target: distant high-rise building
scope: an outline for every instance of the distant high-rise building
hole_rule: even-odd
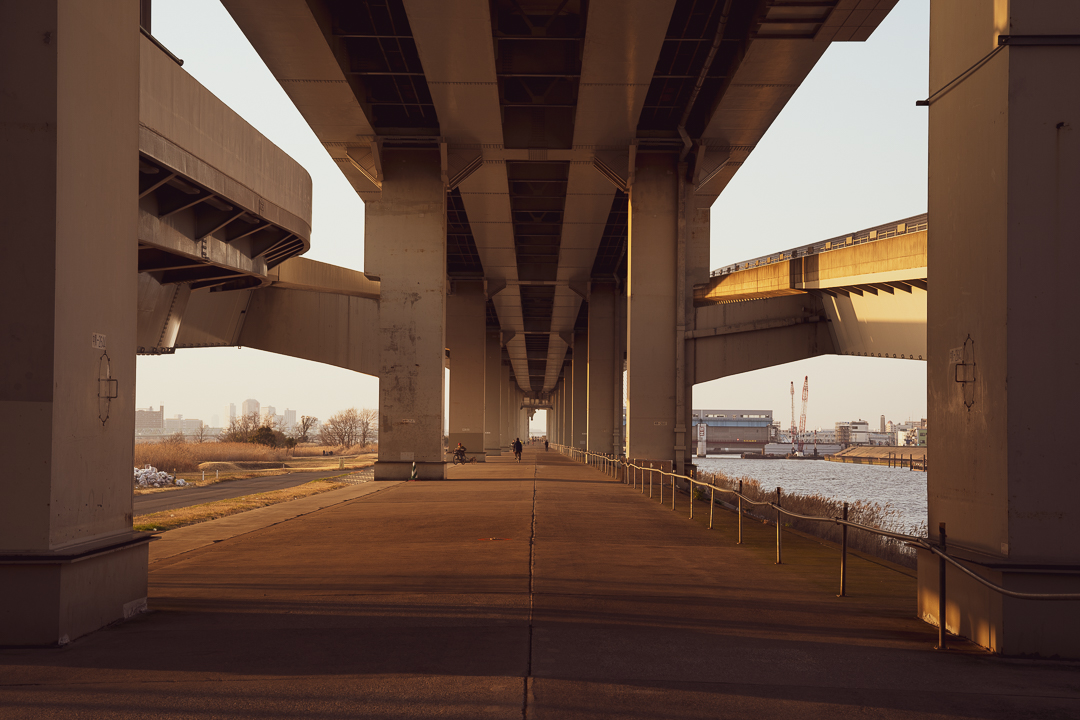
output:
[[[224,409],[222,421],[224,427],[228,427],[237,414],[236,409],[236,405],[233,403],[227,403]]]
[[[882,433],[886,432],[886,420],[884,415],[881,415],[880,422],[880,432]]]
[[[284,413],[284,421],[287,429],[291,429],[295,428],[296,424],[296,410],[286,409]]]
[[[254,399],[247,399],[242,404],[241,411],[244,416],[254,414],[258,415],[260,411],[260,403]]]

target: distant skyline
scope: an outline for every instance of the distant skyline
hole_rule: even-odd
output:
[[[902,0],[866,43],[833,43],[712,208],[711,268],[926,212],[927,182],[927,114],[913,104],[928,95],[929,0]],[[361,201],[218,0],[155,0],[153,34],[184,61],[184,69],[307,169],[313,180],[313,230],[309,258],[363,270],[364,209]],[[322,418],[349,407],[378,407],[378,379],[339,368],[246,348],[179,349],[174,355],[139,357],[135,405],[142,408],[164,404],[168,414],[208,420],[234,398],[273,398],[275,406]],[[835,421],[860,419],[917,420],[926,416],[926,363],[918,361],[837,356],[832,354],[696,385],[691,404],[697,408],[770,409],[781,422],[790,421],[790,383],[794,380],[799,394],[804,375],[810,378],[807,427],[831,427]],[[543,413],[538,413],[532,427],[543,428]]]

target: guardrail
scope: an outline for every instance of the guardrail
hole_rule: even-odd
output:
[[[828,239],[726,266],[711,272],[710,277],[724,276],[733,272],[771,264],[778,262],[840,249],[851,246],[902,235],[926,230],[928,225],[926,213],[899,221]]]
[[[982,577],[947,553],[946,523],[939,523],[939,540],[936,544],[925,538],[880,529],[847,520],[848,503],[843,503],[842,517],[809,516],[782,507],[782,487],[776,488],[776,501],[753,500],[742,493],[742,480],[736,489],[726,488],[688,476],[665,470],[636,464],[624,457],[590,452],[573,447],[551,444],[553,448],[575,460],[579,460],[644,493],[647,473],[650,499],[654,494],[654,483],[658,475],[659,499],[663,505],[666,479],[670,477],[671,497],[671,509],[675,511],[679,480],[685,481],[689,489],[689,519],[694,517],[694,487],[709,488],[709,519],[708,528],[712,530],[716,491],[736,496],[737,502],[738,529],[737,544],[742,544],[742,523],[744,512],[744,503],[753,506],[766,506],[776,511],[776,564],[782,564],[783,530],[782,516],[817,522],[832,523],[841,526],[842,536],[840,554],[840,590],[838,597],[846,597],[847,551],[847,529],[852,528],[896,540],[913,548],[926,550],[939,558],[938,649],[945,649],[946,570],[947,564],[951,564],[964,574],[993,591],[1005,596],[1027,600],[1066,601],[1080,601],[1080,593],[1027,593],[1009,590]]]

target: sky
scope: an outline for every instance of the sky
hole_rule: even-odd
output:
[[[712,208],[711,264],[713,268],[926,212],[927,200],[927,114],[914,103],[928,95],[929,0],[902,0],[866,43],[833,43]],[[364,205],[218,0],[153,0],[153,35],[184,61],[184,69],[303,166],[313,180],[313,226],[309,258],[363,271]],[[209,422],[231,402],[238,406],[247,398],[324,419],[348,406],[378,408],[378,379],[330,366],[245,348],[179,349],[175,355],[138,357],[136,403],[139,408],[164,404],[167,418],[179,414]],[[838,420],[918,419],[926,416],[926,363],[919,361],[839,356],[823,356],[704,383],[694,388],[694,408],[765,409],[784,422],[790,420],[790,382],[799,394],[804,376],[809,378],[808,428],[831,427]],[[544,413],[536,413],[533,428],[543,428]]]

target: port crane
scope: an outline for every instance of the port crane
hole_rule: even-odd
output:
[[[792,380],[790,389],[791,397],[791,423],[789,432],[792,446],[791,451],[793,455],[797,449],[797,427],[795,421],[794,383]]]
[[[804,437],[806,421],[806,415],[808,396],[808,376],[804,376],[804,382],[802,390],[802,409],[799,426],[798,443],[798,450],[801,454],[804,449]],[[794,389],[792,384],[793,415],[794,420]]]

